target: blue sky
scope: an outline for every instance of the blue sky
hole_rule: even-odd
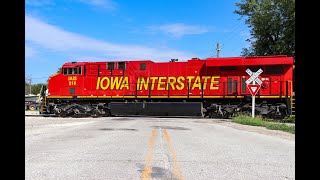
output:
[[[244,41],[249,37],[249,29],[244,23],[244,19],[233,12],[236,8],[235,3],[241,0],[230,0],[224,1],[212,0],[88,0],[25,0],[25,75],[32,78],[32,84],[45,83],[48,77],[56,72],[63,63],[73,61],[103,61],[148,59],[156,62],[167,61],[173,58],[177,58],[181,61],[185,61],[194,57],[203,58],[217,56],[216,44],[221,43],[220,57],[226,57],[239,56],[243,47],[248,47],[248,42]]]

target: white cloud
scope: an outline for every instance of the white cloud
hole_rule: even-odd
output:
[[[115,3],[111,0],[80,0],[81,2],[97,7],[101,8],[110,9],[110,10],[115,9]]]
[[[188,25],[181,23],[177,23],[173,24],[168,24],[156,26],[150,26],[149,29],[153,31],[161,31],[169,34],[177,38],[181,37],[185,35],[196,34],[200,34],[209,32],[209,30],[207,27],[201,26],[192,25]]]
[[[63,29],[46,23],[27,14],[25,18],[26,25],[25,31],[26,35],[25,37],[27,43],[36,45],[43,48],[49,49],[52,51],[60,52],[70,56],[81,58],[82,57],[96,57],[99,59],[102,57],[107,57],[104,59],[148,59],[156,61],[168,61],[172,58],[177,58],[180,60],[186,60],[196,56],[193,54],[170,49],[157,49],[144,46],[136,45],[119,44],[111,43],[99,40],[63,30]]]

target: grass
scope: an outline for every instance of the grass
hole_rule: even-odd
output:
[[[240,115],[238,116],[234,118],[233,117],[233,122],[235,122],[241,124],[247,125],[258,126],[265,126],[265,124],[266,122],[262,120],[262,117],[258,116],[254,118],[250,117],[252,116],[242,115]]]
[[[283,123],[268,123],[265,127],[268,129],[274,130],[278,130],[291,133],[294,134],[295,134],[295,126],[291,126]]]
[[[284,122],[289,123],[295,123],[295,115],[291,115],[289,116],[284,119]]]
[[[265,127],[268,129],[274,130],[278,130],[295,134],[295,126],[284,124],[286,123],[273,122],[265,121],[261,116],[257,116],[254,118],[250,117],[252,116],[243,115],[239,115],[239,116],[233,118],[233,122],[246,125],[257,126]]]

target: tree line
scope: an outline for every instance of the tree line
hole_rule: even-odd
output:
[[[234,11],[234,13],[240,15],[241,18],[245,18],[245,22],[250,29],[250,38],[246,40],[250,43],[250,48],[243,48],[241,55],[246,56],[255,56],[278,55],[285,55],[295,57],[295,0],[240,0],[242,2],[236,3],[237,10]]]
[[[31,84],[31,85],[25,81],[25,94],[34,94],[36,95],[40,93],[41,88],[43,85],[47,86],[47,84],[41,83],[35,84]]]

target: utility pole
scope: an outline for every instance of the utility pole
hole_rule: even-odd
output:
[[[32,79],[30,74],[30,80],[29,78],[30,82],[30,86],[29,84],[30,88],[30,93],[28,94],[33,94],[31,93],[32,91],[31,92],[32,88]]]
[[[32,80],[31,75],[29,76],[25,75],[25,81],[27,84],[26,83],[27,86],[25,90],[27,92],[29,93],[27,94],[31,94],[32,86]]]
[[[217,43],[217,49],[216,47],[217,53],[217,57],[220,57],[220,53],[221,49],[220,50],[220,45],[221,44]]]

